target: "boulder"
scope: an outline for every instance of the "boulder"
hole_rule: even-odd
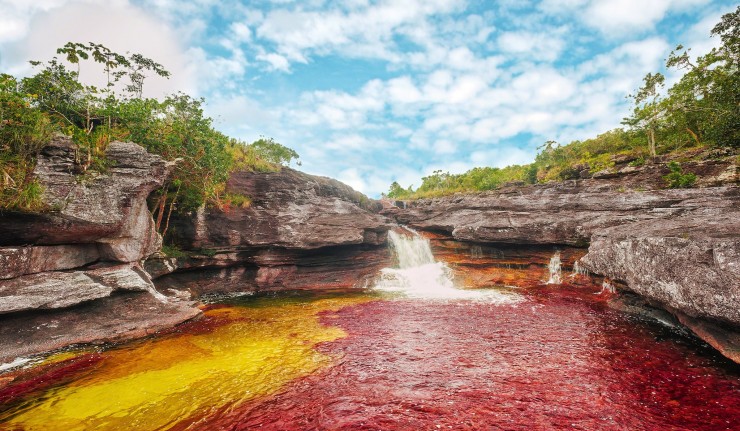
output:
[[[670,310],[676,310],[691,317],[723,322],[740,327],[740,218],[740,211],[733,208],[703,208],[692,213],[668,219],[638,222],[603,230],[594,234],[588,252],[580,261],[583,267],[591,271],[625,283],[630,290]]]

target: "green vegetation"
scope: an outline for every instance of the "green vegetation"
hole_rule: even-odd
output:
[[[663,177],[667,184],[669,188],[687,188],[692,187],[698,177],[692,173],[684,174],[681,167],[679,163],[672,161],[667,165],[671,172],[667,175]]]
[[[55,134],[63,134],[72,138],[79,147],[77,164],[80,172],[106,170],[105,149],[110,142],[117,140],[135,142],[168,160],[177,160],[175,172],[164,187],[153,195],[151,202],[158,230],[164,234],[173,211],[190,211],[206,204],[222,208],[249,206],[249,197],[225,193],[225,181],[234,169],[249,169],[257,171],[274,171],[298,158],[298,153],[268,138],[262,138],[250,145],[228,137],[215,129],[212,120],[203,113],[204,101],[182,93],[172,94],[161,100],[142,97],[146,76],[153,74],[166,78],[171,75],[162,65],[139,54],[119,54],[99,44],[69,43],[57,50],[64,60],[55,57],[46,62],[32,61],[39,73],[21,80],[6,74],[0,76],[0,210],[44,211],[40,201],[42,190],[32,175],[38,153]],[[105,87],[99,88],[79,81],[80,64],[91,61],[106,76]]]
[[[187,253],[183,251],[175,245],[170,245],[164,244],[161,249],[161,253],[167,257],[174,258],[182,258],[187,256]]]
[[[628,96],[633,102],[633,113],[623,121],[626,129],[617,128],[585,141],[575,141],[563,146],[549,140],[542,146],[533,163],[502,168],[475,168],[465,173],[456,175],[440,171],[423,178],[419,189],[405,188],[394,182],[386,196],[397,199],[413,199],[438,196],[461,192],[472,192],[496,189],[508,183],[531,184],[579,178],[584,171],[591,173],[612,169],[618,161],[637,166],[656,162],[659,155],[685,159],[701,148],[725,147],[737,152],[740,146],[740,6],[735,11],[724,15],[710,35],[720,37],[722,44],[694,62],[681,44],[668,57],[666,67],[686,71],[680,81],[664,92],[665,77],[659,73],[650,73],[644,77],[644,85],[633,95]],[[665,177],[668,187],[691,187],[697,179],[695,175],[682,173],[680,165],[670,164],[671,173]]]

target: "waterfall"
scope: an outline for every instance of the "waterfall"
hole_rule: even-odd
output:
[[[446,300],[455,299],[471,299],[494,303],[506,303],[519,302],[520,298],[516,295],[505,294],[492,290],[466,290],[456,288],[454,284],[452,270],[442,262],[435,261],[429,240],[410,229],[404,228],[407,232],[401,233],[394,231],[389,231],[389,244],[398,264],[396,268],[384,268],[375,283],[374,289],[382,291],[400,293],[409,298]]]
[[[616,293],[616,287],[611,283],[609,279],[605,277],[602,283],[602,290],[595,294],[599,294],[598,295],[605,293]]]
[[[562,284],[562,276],[561,265],[560,252],[556,252],[552,257],[550,261],[548,266],[549,272],[549,278],[547,284]]]
[[[579,261],[575,261],[573,267],[573,271],[571,275],[569,276],[572,278],[578,276],[588,276],[589,274],[588,270],[585,269],[580,266]]]

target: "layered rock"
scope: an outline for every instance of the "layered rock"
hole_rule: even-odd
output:
[[[42,198],[47,210],[37,213],[0,213],[0,343],[3,347],[0,360],[11,359],[15,356],[38,353],[75,343],[116,341],[141,336],[197,316],[201,312],[191,303],[164,297],[155,290],[149,275],[141,268],[141,261],[159,250],[162,242],[147,208],[146,199],[153,190],[163,185],[173,165],[131,143],[113,142],[107,147],[105,172],[84,172],[78,162],[77,148],[68,138],[58,137],[41,151],[34,174],[43,188]]]
[[[246,171],[234,173],[227,184],[227,192],[249,197],[251,203],[247,208],[205,209],[172,221],[173,239],[192,254],[186,259],[149,260],[146,270],[160,277],[154,281],[161,289],[186,289],[193,295],[242,291],[248,292],[290,289],[334,289],[361,286],[381,268],[389,264],[389,255],[386,247],[387,233],[391,226],[388,219],[376,213],[382,206],[336,180],[306,174],[284,167],[278,172],[263,173]],[[210,257],[192,251],[206,250]],[[173,271],[172,275],[162,276]]]
[[[0,324],[0,364],[12,361],[15,358],[50,351],[74,344],[87,343],[107,343],[124,341],[149,335],[172,327],[184,321],[198,316],[202,312],[190,302],[171,299],[165,302],[160,301],[151,295],[130,292],[117,294],[68,308],[53,310],[42,313],[20,313],[4,316]]]
[[[227,184],[227,192],[248,196],[252,203],[246,208],[237,207],[226,210],[201,210],[191,217],[176,221],[174,229],[179,236],[178,240],[185,248],[192,249],[206,248],[219,249],[255,247],[278,247],[290,249],[315,249],[323,247],[342,245],[381,245],[386,243],[386,234],[389,227],[387,219],[372,212],[380,209],[380,205],[342,183],[329,178],[310,175],[284,167],[278,172],[261,173],[244,171],[233,173]]]
[[[106,152],[107,171],[103,173],[89,171],[83,175],[79,173],[77,146],[65,137],[58,137],[43,149],[38,159],[34,174],[43,188],[42,200],[49,210],[34,214],[20,213],[2,214],[3,222],[0,226],[0,245],[17,245],[96,244],[101,259],[123,262],[130,262],[142,259],[158,251],[162,243],[154,228],[151,216],[146,206],[146,198],[156,188],[162,186],[173,165],[133,143],[114,142],[108,145]]]
[[[721,321],[740,327],[740,211],[736,208],[740,201],[736,199],[734,208],[703,208],[688,214],[665,220],[633,223],[600,231],[594,234],[588,253],[581,261],[586,269],[624,283],[633,291],[648,299],[671,309],[677,310],[691,317]]]
[[[586,246],[595,232],[614,226],[619,226],[638,221],[659,221],[689,213],[701,208],[724,207],[731,203],[737,203],[740,194],[737,187],[731,186],[701,189],[679,189],[644,191],[622,191],[601,185],[595,180],[586,180],[522,187],[511,187],[496,191],[477,194],[451,196],[405,203],[405,209],[389,205],[384,212],[395,217],[398,221],[418,229],[443,232],[458,240],[466,241],[523,244],[560,244]]]
[[[160,249],[161,242],[145,200],[154,189],[163,185],[173,165],[150,153],[133,143],[112,142],[106,152],[107,171],[81,174],[76,146],[67,137],[58,137],[41,151],[34,174],[43,188],[42,200],[48,210],[34,214],[16,213],[3,214],[0,226],[0,295],[2,302],[0,313],[63,307],[108,296],[118,290],[151,290],[151,281],[138,263]],[[95,262],[117,262],[125,265],[102,264],[95,268],[86,267]]]

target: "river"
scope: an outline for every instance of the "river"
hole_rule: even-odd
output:
[[[117,346],[67,350],[42,359],[24,372],[23,382],[0,391],[0,430],[441,430],[740,430],[740,372],[737,366],[675,328],[607,307],[611,293],[600,284],[563,285],[555,255],[550,268],[551,278],[534,288],[461,289],[450,267],[432,257],[428,241],[409,231],[390,235],[399,265],[384,270],[373,287],[349,292],[301,292],[221,298],[205,307],[204,317],[152,338]]]

